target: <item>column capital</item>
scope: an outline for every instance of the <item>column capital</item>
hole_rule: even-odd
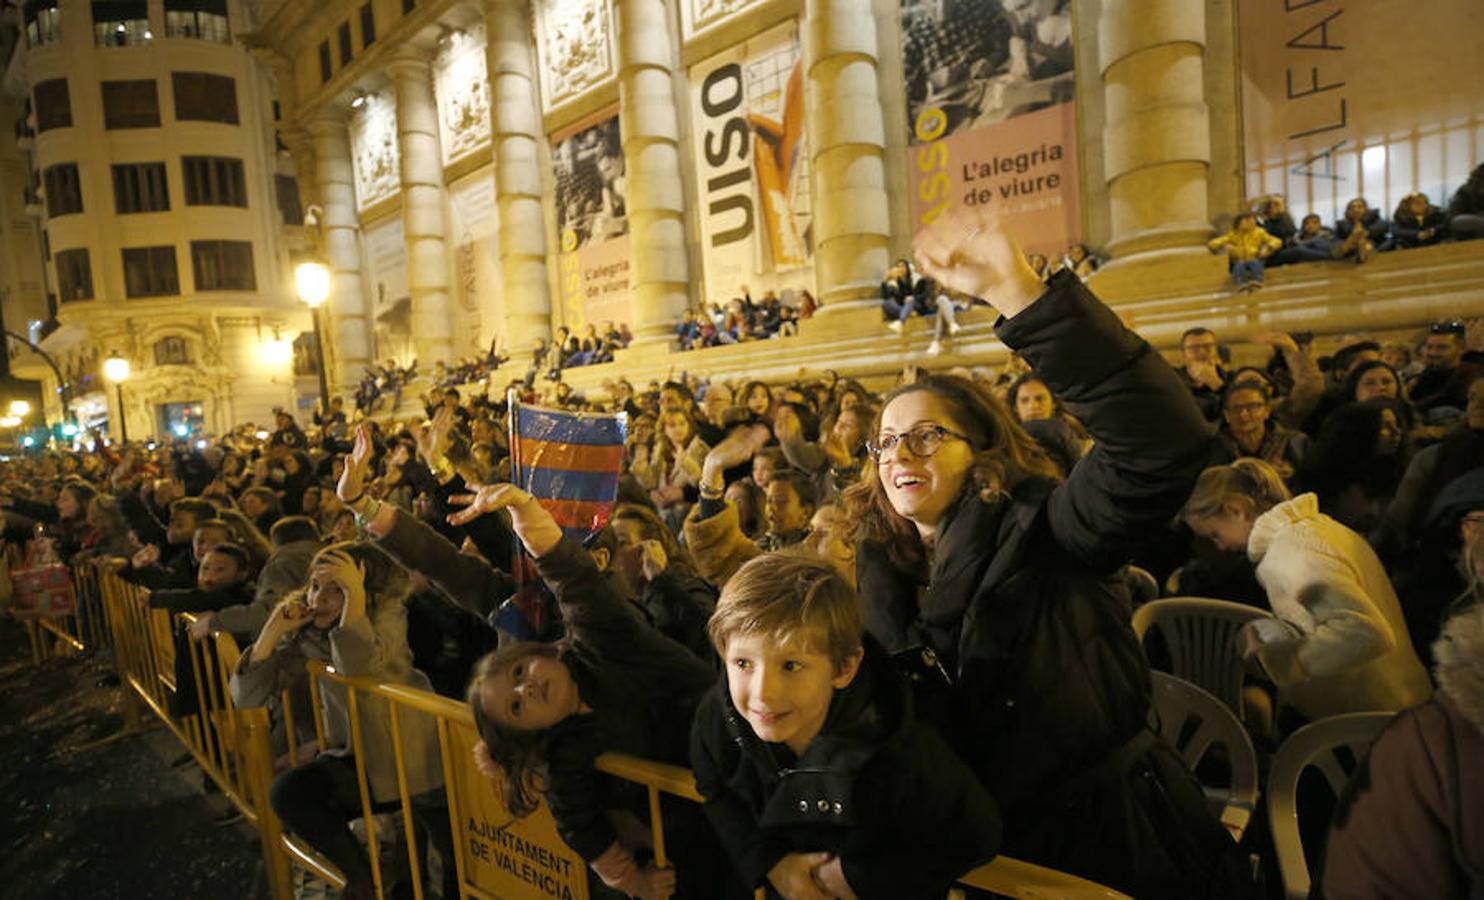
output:
[[[433,54],[413,43],[405,43],[395,48],[381,68],[395,81],[410,79],[430,80],[432,76],[431,67]]]

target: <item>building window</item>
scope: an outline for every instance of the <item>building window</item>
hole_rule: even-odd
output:
[[[187,341],[181,336],[170,336],[161,339],[154,344],[154,352],[155,362],[157,366],[176,365],[188,365],[192,362]]]
[[[337,32],[339,56],[339,62],[341,67],[347,66],[353,57],[353,48],[350,23],[348,20],[340,25]]]
[[[182,158],[186,205],[191,206],[230,206],[246,208],[247,204],[243,161],[234,158],[189,156]]]
[[[298,226],[303,224],[303,213],[296,178],[288,175],[276,174],[275,179],[276,202],[284,225]]]
[[[196,291],[235,290],[250,291],[255,290],[252,245],[249,241],[192,241],[190,246]]]
[[[176,263],[176,251],[173,245],[147,247],[126,248],[122,251],[126,296],[132,298],[179,295],[179,284]]]
[[[226,43],[230,43],[230,32],[226,0],[165,0],[164,7],[165,11],[166,33],[168,37],[194,39]]]
[[[120,214],[166,211],[170,208],[167,178],[164,162],[112,165],[116,212]]]
[[[367,2],[360,8],[360,19],[362,43],[363,49],[370,46],[376,39],[376,30],[373,3]]]
[[[56,128],[69,127],[73,124],[70,107],[70,97],[67,80],[60,78],[38,82],[34,89],[34,103],[38,131],[42,132]]]
[[[102,94],[106,129],[150,128],[161,126],[156,82],[152,79],[124,81],[102,81]]]
[[[327,39],[319,45],[319,60],[321,79],[322,83],[328,82],[331,78],[333,73],[330,43]]]
[[[172,72],[172,81],[175,97],[176,120],[186,120],[216,122],[235,125],[239,122],[235,83],[231,77],[199,72]]]
[[[147,44],[152,40],[146,0],[92,0],[92,10],[96,45],[102,46],[127,46]]]
[[[58,285],[61,303],[93,299],[94,295],[91,274],[89,252],[85,247],[59,251],[55,255]]]
[[[61,215],[80,213],[84,211],[78,166],[74,163],[65,163],[51,166],[45,169],[44,178],[48,215],[51,219]]]
[[[24,5],[24,15],[28,45],[33,48],[61,41],[61,23],[58,0],[28,0]]]

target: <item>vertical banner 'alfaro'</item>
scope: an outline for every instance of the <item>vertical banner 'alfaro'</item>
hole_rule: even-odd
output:
[[[690,74],[707,302],[720,302],[737,294],[742,286],[772,288],[811,286],[812,224],[807,144],[804,128],[804,82],[797,24],[789,22],[694,66]]]
[[[1389,218],[1405,195],[1418,190],[1442,207],[1484,157],[1484,56],[1479,50],[1484,31],[1484,4],[1477,0],[1244,0],[1238,5],[1242,87],[1242,117],[1248,197],[1281,192],[1294,213],[1317,213],[1327,220],[1339,218],[1350,199],[1362,197]]]
[[[1007,218],[1029,252],[1059,255],[1069,244],[1080,241],[1081,233],[1073,87],[1073,52],[1070,0],[901,0],[903,52],[910,129],[909,172],[914,235],[943,213],[959,207],[991,205]]]
[[[621,323],[629,320],[629,242],[626,212],[626,179],[617,108],[609,108],[553,135],[553,157],[559,237],[560,291],[564,324],[575,332],[589,324]]]

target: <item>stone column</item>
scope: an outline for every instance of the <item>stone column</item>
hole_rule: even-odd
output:
[[[1202,244],[1209,237],[1208,174],[1211,159],[1209,111],[1204,98],[1205,3],[1186,0],[1105,0],[1097,29],[1105,101],[1104,166],[1110,209],[1110,239],[1107,245],[1115,267],[1141,258],[1150,261],[1207,253]]]
[[[875,305],[881,278],[889,262],[890,215],[884,167],[884,129],[878,85],[878,41],[873,6],[870,0],[806,0],[804,50],[813,190],[814,259],[817,290],[824,314]]]
[[[330,326],[325,342],[333,344],[332,392],[341,394],[354,389],[370,362],[370,326],[362,277],[352,160],[348,130],[343,110],[325,110],[309,123],[308,129],[313,139],[319,204],[324,212],[321,222],[324,254],[332,275],[331,294],[328,303]]]
[[[441,360],[452,367],[456,362],[448,278],[449,266],[445,243],[443,177],[438,116],[429,60],[424,53],[412,46],[402,46],[384,67],[394,84],[401,171],[402,207],[412,322],[412,335],[417,360],[425,371]]]
[[[674,328],[688,304],[689,271],[685,235],[683,182],[679,146],[679,125],[674,87],[675,60],[667,3],[662,0],[621,0],[616,4],[622,139],[628,189],[627,206],[632,263],[630,316],[635,345],[668,344],[674,336]]]
[[[546,253],[546,225],[543,212],[540,161],[541,122],[538,112],[538,94],[533,66],[528,3],[505,0],[484,0],[495,181],[499,215],[499,250],[507,325],[507,346],[514,354],[523,354],[540,338],[551,338],[551,305]]]

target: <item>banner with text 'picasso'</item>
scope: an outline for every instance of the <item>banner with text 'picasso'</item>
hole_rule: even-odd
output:
[[[553,135],[553,161],[560,246],[558,256],[560,272],[559,286],[564,324],[576,334],[590,323],[605,331],[605,323],[629,322],[630,279],[625,167],[617,108],[609,108]]]
[[[1073,89],[1073,53],[1070,0],[1027,0],[1003,3],[980,0],[901,0],[903,57],[909,116],[909,181],[914,236],[950,209],[989,205],[1004,215],[1027,252],[1059,257],[1069,245],[1082,240]]]
[[[1245,0],[1238,4],[1243,138],[1248,197],[1284,193],[1295,218],[1312,211],[1332,223],[1351,199],[1361,197],[1389,219],[1404,196],[1420,190],[1442,208],[1484,158],[1484,3],[1470,0]]]
[[[690,75],[706,301],[720,303],[738,295],[743,285],[758,297],[765,289],[812,288],[812,213],[804,114],[804,80],[797,24],[790,21],[693,66]]]

